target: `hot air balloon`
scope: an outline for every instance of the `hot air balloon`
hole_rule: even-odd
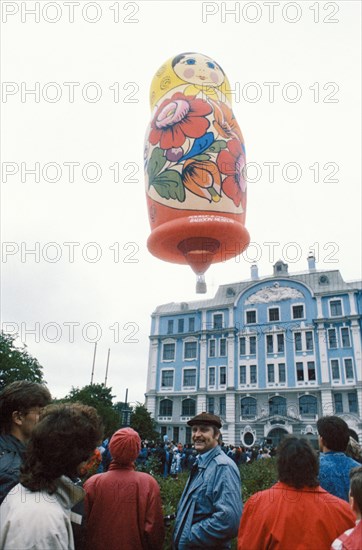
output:
[[[207,292],[204,274],[212,263],[221,262],[239,255],[249,245],[250,237],[245,227],[246,203],[246,182],[243,171],[245,164],[245,149],[243,136],[232,111],[231,102],[230,84],[221,66],[208,56],[197,53],[182,53],[168,60],[158,69],[151,83],[150,100],[152,113],[145,140],[145,172],[146,194],[151,233],[147,242],[148,249],[155,256],[165,261],[190,265],[197,276],[196,292]]]

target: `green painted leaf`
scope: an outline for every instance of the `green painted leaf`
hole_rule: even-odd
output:
[[[162,197],[166,199],[173,199],[184,203],[185,197],[185,191],[180,174],[174,170],[167,170],[153,179],[152,184],[155,188],[158,194]]]
[[[163,152],[162,148],[155,148],[152,153],[151,157],[148,164],[148,168],[149,184],[151,185],[153,180],[157,174],[161,171],[164,166],[166,162],[166,159]]]
[[[194,157],[193,156],[193,160],[201,161],[205,161],[210,160],[210,156],[206,154],[202,154],[198,155]]]
[[[226,141],[224,140],[220,140],[216,141],[208,148],[206,152],[219,153],[221,150],[226,148],[227,146]]]

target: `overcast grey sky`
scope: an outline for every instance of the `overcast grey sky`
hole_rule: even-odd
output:
[[[165,60],[184,51],[201,52],[215,59],[224,69],[234,90],[233,110],[244,135],[249,166],[247,225],[253,243],[242,257],[210,267],[207,273],[208,297],[213,297],[219,284],[250,278],[250,265],[257,260],[260,275],[270,275],[273,263],[280,258],[289,264],[289,272],[306,270],[309,249],[314,250],[319,269],[340,269],[345,281],[361,278],[360,93],[360,5],[359,1],[330,2],[207,2],[189,1],[85,2],[2,2],[2,290],[2,329],[18,333],[43,366],[45,377],[53,394],[61,398],[73,387],[90,383],[94,341],[98,340],[94,382],[104,382],[107,352],[111,348],[108,381],[119,401],[129,387],[129,401],[144,401],[151,313],[159,303],[200,299],[195,293],[195,277],[190,268],[166,263],[151,256],[145,244],[150,233],[145,199],[143,169],[143,140],[150,118],[149,87],[154,74]]]

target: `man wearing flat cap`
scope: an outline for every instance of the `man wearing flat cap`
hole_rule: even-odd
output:
[[[186,550],[200,548],[207,548],[230,549],[231,541],[237,534],[242,511],[241,486],[239,470],[234,462],[222,450],[219,445],[221,418],[205,411],[186,422],[192,429],[192,438],[195,448],[198,453],[195,464],[190,474],[178,506],[173,536],[173,550]]]

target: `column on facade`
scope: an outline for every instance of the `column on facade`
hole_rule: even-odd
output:
[[[206,394],[202,393],[197,395],[196,414],[197,415],[207,410],[206,408],[207,406],[207,399]]]
[[[235,339],[234,334],[230,333],[227,338],[227,363],[228,361],[227,370],[228,368],[227,377],[227,386],[230,388],[235,388]]]
[[[235,413],[235,393],[226,393],[226,409],[225,422],[228,426],[228,440],[224,442],[231,444],[235,444],[235,420],[236,422]]]
[[[319,353],[321,373],[321,383],[326,384],[330,383],[330,378],[328,361],[327,348],[326,335],[326,331],[322,323],[317,326],[317,330],[319,349]]]
[[[146,398],[146,407],[148,411],[155,420],[156,417],[156,396],[154,395],[147,395]]]
[[[316,296],[317,314],[317,318],[321,318],[323,317],[322,308],[322,300],[321,296]]]
[[[355,295],[353,292],[349,292],[348,295],[349,295],[350,313],[352,315],[357,315],[356,304]]]
[[[149,361],[148,365],[147,388],[146,390],[147,392],[156,390],[156,380],[157,366],[158,344],[158,339],[153,339],[150,343]]]
[[[331,388],[321,389],[321,412],[322,416],[333,415],[334,413],[334,405],[332,393]]]
[[[199,389],[202,391],[206,391],[207,369],[207,337],[203,333],[200,340],[200,350],[199,373]]]
[[[359,418],[362,418],[362,387],[358,385],[357,390],[357,396],[358,410],[358,414]],[[361,442],[361,439],[360,440]]]
[[[353,345],[355,362],[356,366],[357,383],[362,383],[362,367],[361,369],[362,361],[361,345],[360,330],[357,320],[353,320],[351,324],[352,339]]]

